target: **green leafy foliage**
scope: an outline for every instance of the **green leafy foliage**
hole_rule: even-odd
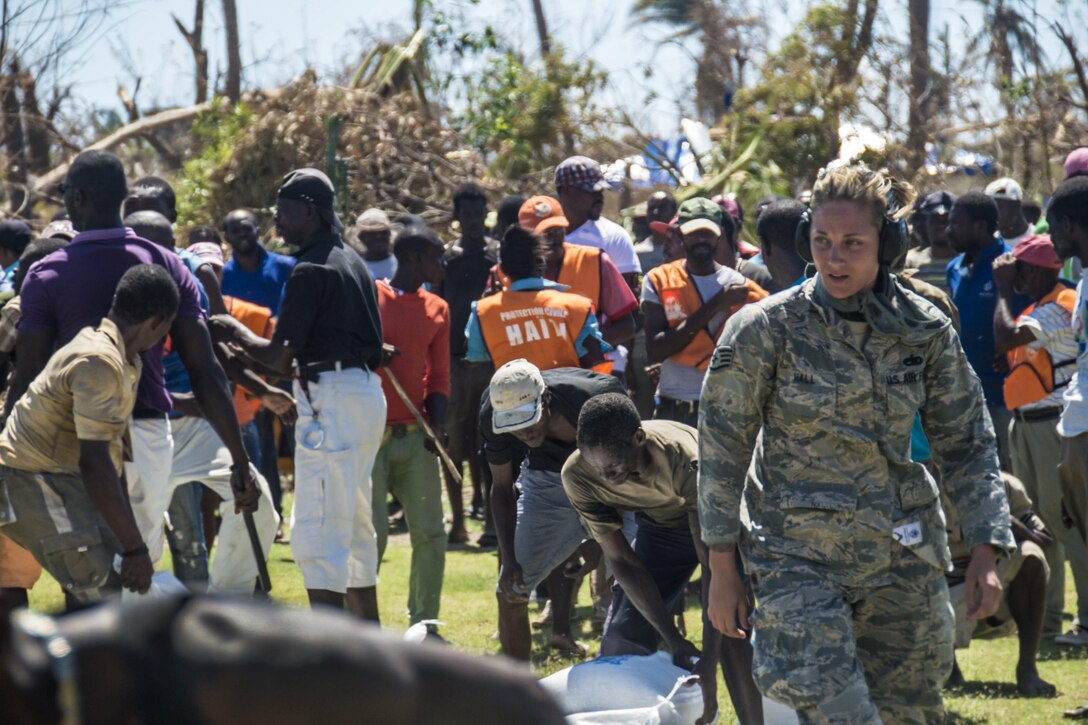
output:
[[[213,191],[209,183],[214,171],[229,164],[235,149],[254,117],[254,113],[244,102],[232,106],[223,99],[218,98],[213,101],[211,109],[197,117],[191,129],[195,152],[184,164],[176,188],[179,225],[214,223],[217,219],[207,217]]]
[[[494,176],[513,180],[553,164],[591,143],[602,134],[609,116],[594,100],[607,83],[607,74],[588,61],[569,62],[564,59],[562,48],[555,48],[544,62],[528,63],[510,50],[491,53],[480,72],[464,79],[465,107],[451,121],[468,144],[484,156]]]
[[[834,70],[845,53],[850,52],[849,39],[851,34],[843,31],[856,21],[838,5],[821,4],[812,8],[801,23],[784,39],[778,49],[770,55],[757,84],[738,92],[735,103],[737,111],[733,124],[739,138],[750,138],[755,132],[763,132],[765,146],[774,150],[774,156],[787,178],[810,179],[820,167],[837,154],[839,125],[846,113],[857,106],[858,95],[857,80],[852,78],[843,83],[836,80]]]

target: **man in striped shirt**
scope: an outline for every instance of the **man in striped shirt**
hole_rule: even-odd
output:
[[[1034,235],[1022,240],[1012,253],[999,256],[993,264],[998,300],[993,321],[997,355],[1007,354],[1009,371],[1004,384],[1005,405],[1014,415],[1009,430],[1009,450],[1012,473],[1022,480],[1046,527],[1056,535],[1057,541],[1044,549],[1050,569],[1043,636],[1061,635],[1064,598],[1064,559],[1069,559],[1078,595],[1078,625],[1088,625],[1088,548],[1074,530],[1064,527],[1061,514],[1061,488],[1055,463],[1060,459],[1060,438],[1056,427],[1062,411],[1062,397],[1075,369],[1078,348],[1071,327],[1076,292],[1058,277],[1062,264],[1048,235]],[[1018,317],[1013,317],[1011,300],[1015,292],[1026,293],[1034,302]]]

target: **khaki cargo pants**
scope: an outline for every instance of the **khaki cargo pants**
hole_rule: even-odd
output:
[[[57,581],[64,590],[83,603],[96,603],[112,593],[120,593],[121,578],[113,569],[114,557],[122,551],[121,545],[87,494],[81,476],[66,474],[33,473],[0,466],[0,484],[5,490],[16,518],[14,522],[0,527],[0,531],[28,551]]]

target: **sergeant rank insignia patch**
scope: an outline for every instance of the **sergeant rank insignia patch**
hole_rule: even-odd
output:
[[[709,367],[711,371],[715,371],[721,369],[730,367],[733,361],[734,349],[730,346],[724,345],[716,348],[713,354],[711,362]]]

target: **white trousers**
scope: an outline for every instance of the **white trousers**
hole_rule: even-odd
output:
[[[257,562],[246,529],[243,515],[234,511],[234,498],[230,475],[231,456],[209,422],[202,418],[184,417],[169,420],[134,420],[131,425],[134,461],[125,465],[130,497],[138,525],[155,563],[162,557],[164,542],[162,524],[175,487],[194,481],[207,485],[223,499],[220,509],[222,522],[209,573],[209,591],[221,594],[245,596],[252,594],[257,573]],[[253,515],[265,559],[273,543],[278,522],[267,483],[254,467],[252,471],[261,494],[258,509]]]
[[[208,421],[202,418],[184,417],[171,420],[174,449],[168,504],[176,487],[195,481],[207,486],[223,499],[220,505],[221,523],[209,571],[209,592],[246,596],[252,594],[258,570],[254,552],[245,525],[244,515],[235,511],[230,469],[232,459],[227,449]],[[266,561],[274,540],[279,518],[275,511],[269,487],[262,475],[251,465],[251,471],[260,492],[259,508],[252,514],[260,543],[262,555]]]
[[[308,397],[296,380],[294,391],[300,413],[296,426],[294,524],[291,532],[292,552],[302,571],[305,588],[343,593],[349,588],[371,587],[377,584],[378,555],[376,535],[372,520],[372,491],[371,474],[385,428],[386,405],[378,373],[357,369],[321,373],[320,382],[308,384]],[[314,444],[318,436],[309,433],[315,420],[323,432],[323,440],[318,448],[307,448],[304,443]]]
[[[164,516],[169,504],[172,492],[169,486],[174,444],[169,423],[165,418],[130,420],[129,426],[133,461],[125,463],[124,467],[131,506],[143,540],[148,546],[152,562],[157,565],[162,556],[164,545],[163,528]]]

